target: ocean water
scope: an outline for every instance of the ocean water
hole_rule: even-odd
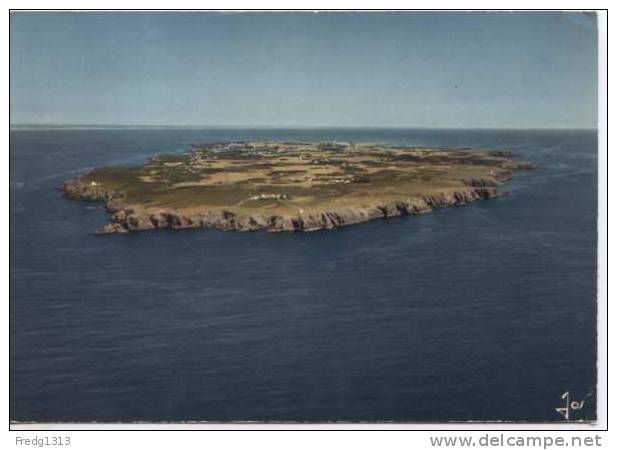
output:
[[[184,421],[461,421],[476,420],[561,421],[562,394],[567,391],[572,400],[585,400],[584,408],[570,411],[570,420],[595,419],[597,140],[591,131],[362,130],[244,130],[150,129],[62,130],[12,130],[10,151],[10,418],[19,421]],[[106,236],[93,235],[93,230],[107,221],[102,204],[64,200],[54,187],[93,166],[141,162],[151,154],[183,151],[190,143],[250,139],[285,139],[365,141],[415,145],[507,148],[539,166],[537,170],[521,172],[503,188],[513,196],[433,212],[428,215],[381,220],[337,230],[308,233],[226,232],[211,230],[158,231]]]

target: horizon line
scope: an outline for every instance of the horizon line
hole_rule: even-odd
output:
[[[568,127],[564,126],[522,127],[517,126],[511,127],[483,127],[471,126],[467,127],[463,126],[450,127],[444,126],[423,126],[367,125],[349,125],[345,126],[341,125],[174,125],[163,125],[141,124],[128,125],[114,124],[55,124],[51,123],[47,124],[17,123],[19,124],[9,124],[9,130],[30,129],[148,129],[244,129],[284,130],[321,129],[397,129],[402,130],[406,129],[413,130],[565,130],[574,130],[597,131],[599,127]]]

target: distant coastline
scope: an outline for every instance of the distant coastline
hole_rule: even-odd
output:
[[[508,131],[551,131],[578,132],[582,131],[597,132],[599,128],[555,127],[443,127],[437,126],[433,127],[417,126],[378,126],[372,125],[368,126],[332,125],[312,125],[308,126],[290,125],[150,125],[146,124],[132,125],[110,124],[42,124],[10,124],[10,131],[29,130],[97,130],[132,129],[189,129],[201,130],[206,129],[221,130],[334,130],[433,130]]]

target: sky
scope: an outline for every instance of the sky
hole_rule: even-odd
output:
[[[235,13],[206,12],[12,12],[10,18],[10,124],[285,127],[535,128],[596,128],[597,119],[597,51],[596,18],[593,13],[563,12],[362,12]]]

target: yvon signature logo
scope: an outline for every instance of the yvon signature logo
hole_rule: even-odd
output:
[[[554,409],[555,411],[562,415],[568,422],[571,418],[571,414],[573,411],[582,410],[585,405],[585,399],[579,400],[572,400],[570,396],[570,392],[566,391],[561,395],[561,399],[565,401],[564,405]],[[588,393],[587,397],[591,395]]]

